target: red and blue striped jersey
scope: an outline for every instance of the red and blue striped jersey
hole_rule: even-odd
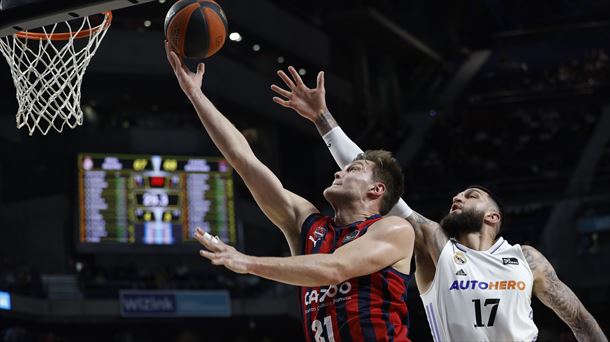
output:
[[[407,336],[408,332],[407,288],[410,275],[402,273],[389,266],[371,274],[350,279],[339,284],[317,287],[300,287],[299,294],[306,340],[317,342],[382,341],[409,341]],[[302,254],[332,253],[338,248],[364,235],[372,224],[382,218],[379,214],[362,221],[343,226],[337,226],[331,217],[315,214],[308,217],[303,224],[301,234]]]

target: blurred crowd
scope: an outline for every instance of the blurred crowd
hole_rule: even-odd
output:
[[[243,275],[237,275],[223,269],[213,269],[202,267],[206,265],[195,266],[184,264],[172,265],[162,264],[154,266],[148,266],[131,264],[123,266],[104,266],[94,263],[84,264],[78,275],[79,283],[86,298],[118,298],[119,289],[140,289],[144,290],[157,289],[196,290],[229,289],[232,298],[255,298],[266,295],[276,295],[285,293],[290,288],[255,276]]]
[[[528,97],[568,91],[576,93],[571,95],[581,95],[589,93],[592,88],[608,86],[610,82],[610,60],[608,50],[604,48],[587,48],[577,52],[566,50],[564,56],[546,56],[550,59],[556,57],[555,63],[549,62],[546,58],[543,63],[536,63],[536,53],[541,54],[548,53],[542,49],[530,48],[529,56],[517,55],[500,55],[493,61],[494,65],[493,69],[483,71],[477,79],[467,100],[470,103],[477,103],[490,98],[498,98],[518,94],[527,95]]]
[[[44,293],[41,276],[32,266],[22,262],[19,262],[0,252],[0,290],[36,297],[43,297]]]

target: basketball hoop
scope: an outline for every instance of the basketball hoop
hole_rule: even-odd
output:
[[[30,136],[37,129],[45,136],[51,128],[61,133],[66,124],[72,129],[83,124],[83,113],[80,107],[81,85],[86,68],[105,35],[112,20],[112,12],[103,12],[101,22],[95,26],[88,16],[40,28],[39,32],[22,31],[9,36],[0,38],[0,50],[9,64],[16,89],[18,108],[16,116],[17,129],[27,125]]]

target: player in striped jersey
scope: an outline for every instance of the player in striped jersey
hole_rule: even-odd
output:
[[[259,206],[267,216],[285,235],[293,256],[289,257],[254,257],[242,254],[199,228],[195,236],[207,249],[200,254],[216,265],[223,265],[235,272],[252,274],[301,287],[300,296],[305,334],[308,341],[408,341],[406,296],[414,241],[414,230],[404,218],[393,216],[383,217],[397,201],[403,191],[403,175],[397,163],[388,151],[368,151],[361,154],[341,171],[336,172],[333,183],[324,191],[324,195],[335,211],[334,217],[323,216],[310,202],[285,189],[275,175],[256,158],[243,135],[220,113],[201,91],[204,66],[200,64],[196,73],[190,72],[173,52],[169,52],[166,42],[167,57],[183,90],[192,103],[207,132],[221,152],[243,179]],[[297,87],[290,79],[286,78],[287,85]]]
[[[402,200],[391,210],[390,214],[405,217],[415,228],[415,241],[416,281],[427,313],[432,335],[436,341],[489,341],[536,340],[537,328],[533,322],[530,302],[532,293],[555,312],[571,328],[578,341],[608,341],[595,320],[569,288],[559,280],[552,266],[540,252],[530,246],[510,245],[499,236],[503,215],[499,202],[490,191],[480,186],[471,186],[455,196],[449,213],[439,224],[415,212]],[[362,150],[342,132],[326,106],[323,72],[319,72],[316,88],[310,89],[300,82],[299,86],[288,91],[275,85],[271,86],[272,90],[286,99],[275,97],[274,101],[283,106],[292,109],[315,124],[339,166],[343,167]],[[280,77],[285,78],[280,70]]]

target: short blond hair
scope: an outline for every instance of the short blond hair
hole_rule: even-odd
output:
[[[375,166],[373,169],[373,177],[374,181],[383,183],[386,187],[386,191],[381,200],[380,213],[382,215],[386,215],[398,201],[404,192],[404,176],[400,167],[396,159],[392,156],[391,152],[383,150],[368,150],[355,157],[353,161],[360,160],[364,160],[373,162]]]

